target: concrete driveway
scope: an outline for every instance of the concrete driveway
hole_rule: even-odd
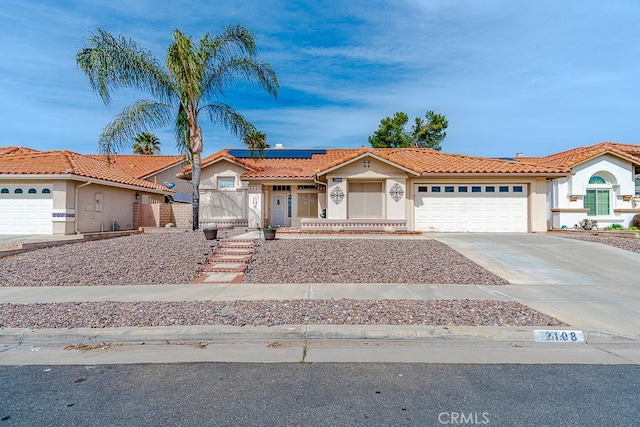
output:
[[[595,329],[636,338],[640,336],[640,254],[631,252],[601,244],[536,234],[433,234],[433,238],[446,244],[492,272],[508,280],[511,284],[500,289],[501,293],[539,311],[558,318],[573,326]]]

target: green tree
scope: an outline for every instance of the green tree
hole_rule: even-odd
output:
[[[426,122],[420,117],[416,117],[413,125],[410,131],[410,146],[432,148],[439,151],[441,150],[441,143],[446,137],[446,130],[448,126],[448,121],[444,115],[437,114],[433,111],[429,111],[425,114]]]
[[[367,139],[373,148],[403,148],[408,146],[410,140],[409,136],[405,130],[405,126],[408,121],[408,115],[403,112],[396,112],[393,117],[386,117],[382,119],[379,128]]]
[[[84,48],[77,53],[77,64],[87,76],[91,86],[107,106],[111,103],[110,91],[121,88],[133,88],[147,93],[153,98],[135,101],[114,118],[105,128],[99,138],[100,153],[109,155],[116,149],[127,146],[136,135],[149,129],[170,125],[174,127],[177,146],[186,154],[192,165],[193,207],[193,230],[199,229],[199,188],[201,172],[201,154],[203,150],[203,138],[198,119],[204,115],[208,120],[225,128],[241,138],[255,130],[254,126],[231,106],[221,101],[225,91],[234,81],[239,80],[257,84],[266,92],[276,97],[279,86],[276,75],[269,64],[257,59],[255,37],[249,29],[240,25],[226,27],[219,35],[205,34],[196,44],[179,30],[175,30],[166,54],[166,66],[162,66],[151,52],[138,46],[136,42],[121,36],[116,37],[101,29],[92,34]]]
[[[406,129],[409,119],[407,114],[403,112],[396,112],[393,117],[386,117],[382,119],[378,129],[368,139],[372,147],[377,148],[389,148],[426,147],[441,150],[441,144],[446,136],[445,130],[448,126],[448,122],[445,116],[437,114],[432,111],[428,111],[425,115],[426,121],[419,117],[415,118],[413,126],[408,130]]]
[[[256,130],[244,135],[243,142],[248,148],[252,150],[257,150],[261,151],[267,148],[270,148],[270,145],[266,142],[267,136],[266,134]]]
[[[254,130],[244,136],[243,141],[246,146],[251,150],[250,154],[252,158],[260,159],[264,158],[264,150],[271,147],[266,141],[267,135],[257,130]]]
[[[135,137],[135,141],[133,145],[133,153],[141,155],[152,155],[160,151],[160,142],[158,138],[153,134],[146,132],[142,132]]]

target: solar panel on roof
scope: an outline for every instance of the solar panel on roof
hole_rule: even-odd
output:
[[[276,159],[280,158],[283,159],[287,158],[294,159],[311,159],[313,154],[326,154],[326,149],[265,149],[261,154],[259,150],[241,149],[231,149],[227,151],[230,155],[237,158],[259,158]]]

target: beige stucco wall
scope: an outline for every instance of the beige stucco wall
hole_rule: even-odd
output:
[[[94,184],[78,188],[78,207],[76,212],[77,228],[80,233],[106,231],[112,230],[114,219],[119,225],[121,230],[128,230],[133,229],[133,204],[136,200],[135,196],[137,192],[142,196],[162,196],[151,193],[146,193],[139,191]]]
[[[407,192],[407,172],[371,157],[366,156],[342,167],[336,169],[327,174],[327,181],[326,206],[328,219],[347,219],[349,214],[348,201],[348,194],[349,182],[361,182],[365,181],[382,182],[384,194],[383,219],[397,219],[404,220],[407,216],[407,206],[406,202]],[[394,184],[398,184],[403,192],[402,198],[396,202],[391,196],[390,191]],[[336,204],[331,199],[331,194],[338,187],[344,194],[343,202]]]
[[[181,172],[183,167],[182,162],[180,164],[173,166],[150,177],[146,178],[146,180],[152,182],[163,185],[166,183],[173,183],[176,185],[172,190],[177,193],[184,193],[190,195],[193,191],[191,182],[186,180],[177,178],[176,175]]]

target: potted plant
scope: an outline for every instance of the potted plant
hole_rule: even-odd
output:
[[[274,240],[276,235],[276,228],[272,226],[269,226],[263,229],[263,231],[265,240]]]
[[[211,224],[203,228],[203,232],[206,240],[213,240],[217,238],[218,229],[217,224]]]

